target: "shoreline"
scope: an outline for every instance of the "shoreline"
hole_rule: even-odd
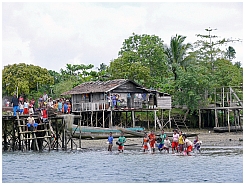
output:
[[[243,146],[243,133],[242,131],[238,132],[234,132],[216,133],[212,131],[211,130],[209,134],[209,130],[205,129],[199,130],[194,130],[190,129],[188,133],[197,133],[200,141],[202,141],[202,147],[208,147],[212,146],[223,147],[221,146],[228,147],[234,147],[239,146],[239,147]],[[106,149],[106,151],[108,146],[107,141],[107,139],[82,139],[81,142],[81,149],[91,149],[95,150],[102,149]],[[125,149],[125,150],[129,149],[129,150],[133,149],[137,149],[141,148],[143,138],[137,137],[133,138],[126,138]],[[116,144],[117,138],[114,138],[113,145],[113,150],[117,150],[117,146]],[[74,138],[74,142],[79,146],[79,139]],[[188,137],[192,142],[194,141],[195,137]]]

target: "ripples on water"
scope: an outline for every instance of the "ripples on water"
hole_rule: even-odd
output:
[[[63,151],[40,152],[4,152],[2,156],[2,182],[17,183],[38,182],[47,183],[64,183],[68,182],[73,183],[77,182],[84,183],[91,183],[95,182],[104,183],[108,182],[113,183],[134,183],[165,182],[169,183],[192,182],[228,182],[232,183],[236,182],[243,183],[243,151],[241,147],[235,148],[230,148],[203,148],[201,154],[194,154],[191,156],[179,156],[170,154],[162,154],[157,151],[155,154],[143,153],[136,150],[125,150],[125,152],[119,154],[117,151],[109,152],[101,150],[93,151],[71,151],[67,152]]]

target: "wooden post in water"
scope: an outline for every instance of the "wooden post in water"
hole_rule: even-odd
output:
[[[82,116],[80,111],[80,115],[79,128],[79,147],[81,150],[81,126]]]
[[[55,119],[56,127],[56,149],[58,152],[58,145],[59,147],[58,143],[59,139],[58,132],[58,123],[57,119]]]
[[[7,151],[7,144],[8,146],[7,139],[7,122],[5,119],[3,124],[4,124],[3,130],[4,128],[3,133],[4,131],[4,151]]]
[[[16,142],[15,133],[15,123],[13,119],[13,121],[12,125],[13,123],[12,128],[13,130],[12,131],[13,137],[12,135],[13,139],[12,146],[12,150],[15,151],[15,140]]]

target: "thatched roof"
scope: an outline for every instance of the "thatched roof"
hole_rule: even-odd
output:
[[[134,84],[140,88],[146,90],[144,91],[148,91],[141,86],[135,82],[127,79],[117,79],[115,80],[104,81],[86,82],[81,84],[73,88],[72,90],[62,93],[62,95],[82,94],[91,93],[97,93],[108,92],[128,82],[130,82]]]

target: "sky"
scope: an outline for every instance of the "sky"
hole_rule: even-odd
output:
[[[125,39],[128,39],[133,33],[141,35],[142,34],[154,35],[159,37],[163,40],[165,44],[169,45],[171,37],[175,36],[176,34],[186,36],[185,42],[193,43],[199,39],[196,34],[208,35],[209,34],[205,29],[212,29],[211,34],[219,37],[218,39],[228,38],[237,39],[243,39],[243,2],[206,2],[202,3],[196,2],[185,2],[181,3],[177,2],[132,2],[72,2],[68,3],[64,2],[2,2],[2,69],[7,65],[17,63],[22,63],[31,64],[59,72],[61,68],[65,69],[66,64],[93,64],[96,68],[102,63],[109,65],[112,60],[117,58],[120,50]],[[243,42],[230,43],[224,47],[232,46],[236,52],[236,58],[233,62],[239,61],[243,64]]]

